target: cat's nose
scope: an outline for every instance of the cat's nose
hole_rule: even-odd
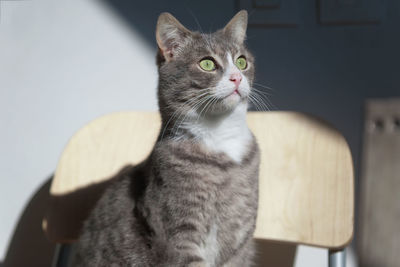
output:
[[[236,87],[238,87],[242,79],[242,75],[239,73],[235,73],[230,75],[230,79],[228,79],[234,83]]]

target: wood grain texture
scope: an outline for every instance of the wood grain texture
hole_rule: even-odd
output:
[[[91,122],[84,127],[76,134],[72,137],[61,156],[51,188],[51,194],[56,195],[69,193],[92,184],[102,182],[114,175],[124,166],[128,164],[137,164],[147,157],[151,151],[159,132],[161,120],[157,112],[127,112],[125,113],[113,113],[99,118]]]
[[[248,123],[258,140],[262,153],[260,179],[260,198],[257,225],[255,236],[263,239],[284,241],[326,247],[340,247],[345,245],[351,240],[353,231],[353,171],[351,154],[347,144],[341,134],[321,121],[303,114],[287,112],[278,112],[274,113],[258,113],[249,114]]]
[[[400,234],[399,230],[400,212],[400,105],[400,98],[394,99],[378,99],[367,101],[366,108],[361,182],[361,191],[359,228],[357,243],[360,266],[381,266],[400,267],[399,255],[400,247]]]
[[[341,134],[321,121],[309,116],[293,112],[249,112],[248,117],[248,124],[256,136],[262,153],[260,175],[260,193],[259,209],[255,237],[260,239],[333,248],[343,247],[350,242],[353,232],[353,171],[352,160],[348,145]],[[88,199],[88,195],[92,195],[96,186],[101,187],[126,164],[136,164],[145,158],[150,152],[157,136],[160,126],[160,116],[154,112],[125,112],[109,114],[90,123],[73,136],[61,156],[50,191],[54,199],[50,204],[48,212],[42,224],[49,238],[55,241],[71,241],[77,237],[81,223],[97,198]]]

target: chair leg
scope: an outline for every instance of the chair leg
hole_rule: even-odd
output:
[[[62,244],[58,243],[57,242],[56,249],[53,260],[52,267],[67,267],[68,265],[68,259],[70,254],[71,246],[72,245],[66,244]]]
[[[342,250],[329,250],[329,267],[345,267],[346,265],[346,256],[345,249],[340,249]]]

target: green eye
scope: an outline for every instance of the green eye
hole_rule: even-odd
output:
[[[210,59],[205,59],[201,60],[199,64],[202,69],[206,71],[211,71],[215,70],[216,67],[214,61]]]
[[[245,58],[243,57],[239,57],[236,61],[236,65],[240,70],[244,70],[247,66],[247,62]]]

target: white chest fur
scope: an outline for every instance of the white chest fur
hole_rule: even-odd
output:
[[[240,104],[229,114],[222,118],[214,119],[203,119],[195,124],[192,125],[189,130],[202,142],[212,151],[225,153],[235,161],[240,163],[251,139],[251,134],[246,121],[246,114],[247,106],[244,104]]]

